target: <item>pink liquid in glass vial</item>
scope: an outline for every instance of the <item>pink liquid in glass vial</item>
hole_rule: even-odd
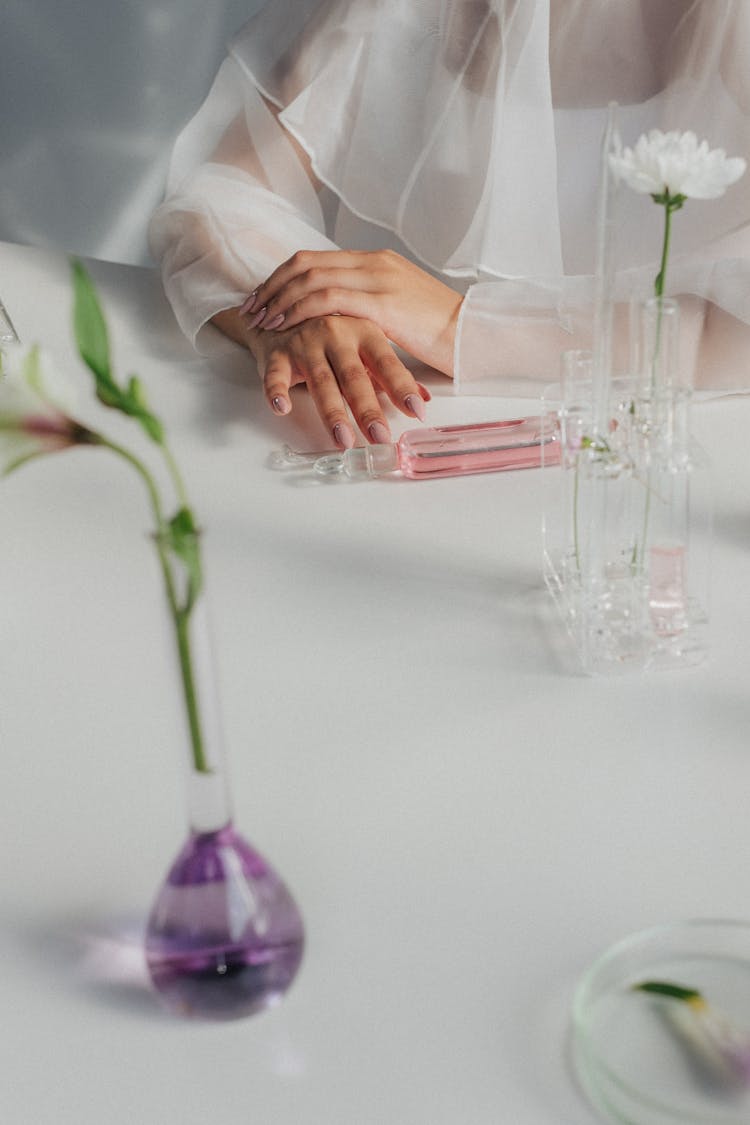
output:
[[[687,624],[687,617],[685,563],[685,547],[681,545],[652,547],[650,551],[650,570],[649,607],[652,623],[657,634],[661,636],[673,636],[683,631]]]
[[[399,467],[404,475],[411,478],[444,477],[501,470],[537,467],[541,464],[543,454],[545,463],[559,462],[559,447],[556,424],[550,419],[533,418],[500,421],[470,425],[450,426],[407,431],[398,442]]]

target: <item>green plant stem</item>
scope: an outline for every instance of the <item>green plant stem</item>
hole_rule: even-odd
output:
[[[655,295],[659,301],[654,349],[651,359],[651,368],[650,391],[652,402],[656,392],[656,379],[657,361],[661,343],[662,323],[662,300],[664,292],[671,237],[672,212],[682,206],[679,196],[676,203],[666,191],[661,201],[664,207],[665,217],[661,259],[659,272],[656,276],[654,283]],[[651,489],[649,469],[649,478],[646,485],[646,494],[640,553],[640,566],[645,564],[646,541],[650,516]],[[634,562],[638,565],[638,553],[636,549]]]
[[[154,516],[156,530],[154,538],[163,576],[166,594],[175,632],[183,693],[188,721],[194,770],[200,773],[211,773],[206,757],[199,711],[189,634],[189,624],[191,605],[180,606],[165,540],[166,524],[157,487],[152,475],[143,463],[127,449],[97,433],[96,443],[106,447],[128,462],[140,475],[146,487]]]
[[[671,221],[673,208],[668,197],[663,204],[665,211],[665,223],[660,268],[654,282],[654,292],[657,297],[662,297],[664,292],[667,265],[671,238]]]
[[[184,508],[189,508],[189,502],[183,480],[177,464],[168,446],[162,441],[161,446],[162,452],[175,488],[180,505]]]
[[[159,494],[152,475],[140,459],[133,454],[126,448],[100,434],[92,433],[91,443],[100,445],[115,453],[129,463],[140,475],[147,489],[158,532],[162,532],[166,525],[162,510]],[[174,599],[170,597],[170,603]]]
[[[175,625],[179,659],[192,748],[194,769],[200,773],[211,773],[210,768],[206,758],[202,734],[198,701],[196,691],[189,632],[189,624],[190,610],[178,611],[175,617]]]
[[[659,301],[654,349],[651,359],[651,395],[655,393],[656,371],[657,359],[661,342],[662,320],[662,305],[671,237],[671,225],[672,213],[680,204],[675,205],[666,192],[663,202],[665,217],[660,269],[654,281],[654,292]]]

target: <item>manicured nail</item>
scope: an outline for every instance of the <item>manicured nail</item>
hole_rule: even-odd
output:
[[[248,328],[253,329],[257,327],[265,317],[267,309],[264,305],[252,318],[248,323]]]
[[[404,403],[409,412],[411,413],[423,423],[426,416],[424,402],[422,398],[415,394],[410,394],[405,397]]]
[[[257,290],[255,290],[248,297],[240,308],[240,315],[244,315],[252,312],[256,303],[257,294]]]
[[[368,428],[368,434],[372,442],[384,444],[392,442],[391,435],[387,427],[381,422],[375,420]]]
[[[347,424],[343,423],[337,423],[333,430],[333,435],[336,442],[342,449],[349,449],[353,447],[355,440],[353,432]]]
[[[280,395],[278,395],[273,398],[271,403],[274,412],[280,415],[285,415],[289,413],[291,409],[291,405],[288,399]]]
[[[278,314],[268,323],[263,325],[263,330],[266,331],[273,330],[281,326],[285,318],[285,314]]]

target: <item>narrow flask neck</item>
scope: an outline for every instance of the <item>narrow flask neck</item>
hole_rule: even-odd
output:
[[[669,298],[652,297],[641,304],[640,336],[641,340],[639,363],[642,392],[654,398],[676,391],[689,390],[689,381],[685,381],[679,354],[680,332],[680,311],[678,301]]]
[[[360,446],[343,451],[320,456],[315,462],[315,471],[322,476],[331,476],[344,475],[352,479],[383,476],[400,468],[399,447],[391,443]]]
[[[186,540],[175,547],[168,537],[154,536],[154,542],[160,559],[165,586],[167,616],[175,661],[176,697],[182,720],[187,789],[187,813],[190,826],[196,833],[215,832],[231,822],[231,812],[221,719],[200,551],[200,537],[196,534],[190,542]]]
[[[672,299],[656,297],[644,302],[642,308],[641,393],[650,404],[650,411],[655,429],[654,434],[667,461],[677,464],[685,461],[689,454],[691,383],[685,374],[685,367],[680,358],[680,311],[678,302]]]
[[[194,716],[185,706],[187,753],[186,757],[187,777],[187,809],[190,826],[195,832],[208,832],[218,830],[230,822],[232,814],[229,792],[221,715],[205,595],[201,595],[191,611],[187,627],[188,631],[190,662],[188,672],[192,679],[192,689],[194,693]],[[196,739],[200,751],[196,755]]]

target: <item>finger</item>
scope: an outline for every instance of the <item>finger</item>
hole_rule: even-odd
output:
[[[372,443],[386,443],[392,440],[391,434],[370,375],[356,349],[350,346],[329,344],[327,352],[331,367],[335,374],[341,393],[353,415],[362,434]]]
[[[378,285],[372,274],[359,268],[333,269],[315,267],[289,280],[272,296],[265,296],[263,305],[253,316],[249,326],[271,330],[283,324],[292,327],[313,316],[338,314],[345,315],[359,315],[374,311],[374,297],[378,290]],[[370,294],[369,299],[363,300],[352,297],[354,293]]]
[[[292,381],[292,368],[288,355],[280,349],[271,352],[265,362],[262,372],[263,385],[266,398],[274,413],[282,416],[291,412],[292,407],[289,391]]]
[[[351,448],[355,442],[355,437],[343,397],[333,370],[325,354],[320,351],[305,357],[304,366],[299,365],[304,378],[319,415],[339,447],[345,449]]]
[[[256,313],[279,293],[282,288],[294,279],[314,269],[359,269],[365,261],[365,252],[345,251],[340,250],[330,251],[314,251],[304,250],[296,253],[275,269],[271,275],[257,287],[241,307],[241,314]]]
[[[389,398],[394,405],[404,413],[424,422],[426,415],[424,405],[431,397],[429,391],[415,380],[412,374],[395,353],[385,337],[371,336],[363,344],[361,351],[362,357],[373,379]]]
[[[320,287],[286,307],[282,306],[281,299],[268,305],[259,325],[268,330],[293,328],[305,321],[324,316],[336,315],[356,317],[360,319],[377,321],[379,314],[376,295],[362,288],[352,286]]]

